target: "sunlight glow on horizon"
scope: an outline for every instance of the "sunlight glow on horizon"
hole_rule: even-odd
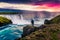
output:
[[[43,4],[45,5],[38,5],[26,4],[12,4],[8,3],[0,2],[0,8],[11,9],[15,9],[22,10],[35,11],[43,11],[56,12],[60,12],[60,4],[59,6],[49,7],[50,6]]]

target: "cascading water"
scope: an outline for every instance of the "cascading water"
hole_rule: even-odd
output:
[[[10,20],[14,23],[12,24],[24,24],[28,22],[29,21],[24,20],[22,15],[18,14],[10,14],[12,15],[8,14],[3,15],[5,14],[1,14],[0,16],[7,17],[5,18],[12,19]]]
[[[30,21],[32,20],[25,20],[26,18],[21,14],[1,14],[0,16],[7,17],[5,18],[12,19],[10,20],[14,23],[12,24],[31,24]],[[45,21],[41,19],[40,18],[40,22],[36,22],[37,24],[41,24],[42,23],[43,24],[41,21]],[[27,14],[26,16],[28,17]]]

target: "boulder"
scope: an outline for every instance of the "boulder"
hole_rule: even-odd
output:
[[[24,37],[28,35],[36,30],[37,30],[37,28],[32,26],[27,25],[27,27],[26,25],[23,29],[23,33],[22,37]]]

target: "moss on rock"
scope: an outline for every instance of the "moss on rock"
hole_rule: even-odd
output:
[[[0,26],[7,25],[8,24],[12,24],[12,21],[11,20],[4,17],[1,17],[0,15]]]

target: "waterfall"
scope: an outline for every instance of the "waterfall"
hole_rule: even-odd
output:
[[[5,17],[9,19],[14,23],[12,24],[30,24],[28,21],[24,20],[22,13],[21,15],[19,14],[1,14],[0,16]]]
[[[24,20],[22,13],[21,16],[20,14],[21,20]]]
[[[19,16],[20,15],[17,15],[13,14],[15,15],[6,14],[8,15],[4,14],[6,15],[3,14],[1,15],[0,16],[5,17],[9,19],[12,19],[10,20],[14,23],[12,24],[19,24],[20,19]]]
[[[14,24],[31,24],[31,22],[30,18],[30,14],[26,15],[28,14],[25,15],[21,14],[0,14],[0,16],[6,17],[6,18],[10,19],[13,23]],[[44,19],[39,19],[39,21],[38,22],[34,21],[36,25],[37,24],[43,24],[44,23]],[[30,20],[26,20],[26,16],[27,18]],[[33,19],[34,17],[35,16],[31,16]]]

